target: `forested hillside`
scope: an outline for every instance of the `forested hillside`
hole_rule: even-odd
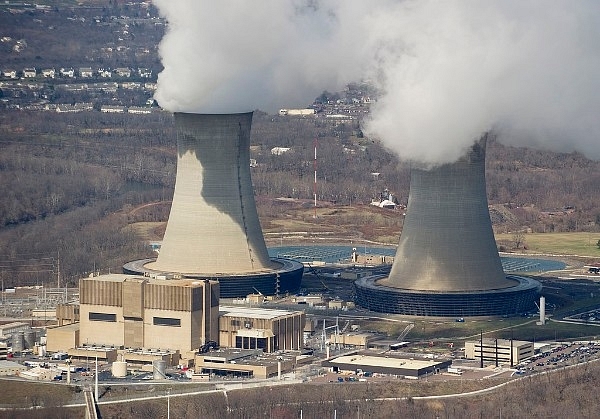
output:
[[[148,115],[106,114],[95,111],[70,114],[43,112],[4,111],[0,116],[0,246],[3,263],[1,274],[6,286],[56,281],[59,262],[62,281],[74,284],[79,277],[94,271],[119,271],[123,262],[151,255],[150,248],[127,226],[134,221],[166,221],[175,178],[176,146],[172,116],[164,111]],[[364,207],[387,188],[403,203],[407,202],[410,166],[388,152],[378,142],[362,137],[357,123],[336,123],[324,118],[296,118],[268,115],[258,111],[254,115],[251,153],[257,164],[251,172],[263,225],[273,218],[286,217],[285,208],[272,206],[273,198],[288,197],[309,201],[313,199],[315,138],[317,146],[317,199],[325,205]],[[561,154],[506,147],[494,141],[489,144],[487,179],[492,218],[497,231],[598,231],[600,223],[600,164],[577,154]],[[279,155],[271,154],[272,147],[290,147],[290,152]],[[132,211],[138,206],[161,201],[143,211]],[[400,222],[389,234],[396,235]]]

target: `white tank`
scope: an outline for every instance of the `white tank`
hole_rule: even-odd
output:
[[[37,347],[37,352],[39,357],[45,357],[47,352],[46,350],[46,346],[42,345]]]
[[[117,378],[121,378],[126,377],[127,373],[127,362],[123,361],[114,361],[112,364],[112,375]]]
[[[154,361],[153,362],[153,379],[165,379],[166,377],[166,365],[167,365],[166,361],[162,360],[156,360]]]

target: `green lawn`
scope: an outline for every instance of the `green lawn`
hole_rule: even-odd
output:
[[[524,244],[527,249],[524,253],[544,253],[560,255],[573,255],[589,257],[600,257],[600,250],[597,245],[600,238],[600,233],[576,232],[578,233],[534,233],[524,234]],[[497,242],[502,243],[514,242],[513,234],[496,234],[496,238]]]

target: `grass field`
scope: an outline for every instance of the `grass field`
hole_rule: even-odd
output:
[[[600,233],[576,232],[578,233],[533,233],[525,234],[523,238],[526,249],[523,253],[540,253],[558,255],[571,255],[600,258],[600,249],[597,244],[600,239]],[[509,243],[514,242],[513,234],[496,234],[496,239],[498,243]]]

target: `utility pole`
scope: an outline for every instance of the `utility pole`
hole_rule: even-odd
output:
[[[97,403],[99,398],[98,383],[98,356],[96,352],[95,365],[95,399]]]
[[[483,333],[481,329],[480,334],[480,368],[482,368],[484,367],[483,356]]]
[[[495,342],[495,366],[497,367],[499,366],[498,357],[498,340],[496,337]]]
[[[167,391],[167,404],[168,406],[167,419],[170,419],[170,388],[168,388]]]
[[[512,368],[514,364],[513,351],[513,330],[511,327],[511,332],[510,349],[510,364],[511,368]]]
[[[317,218],[317,139],[315,136],[314,143],[314,183],[313,187],[314,197],[314,218]]]
[[[58,249],[57,254],[57,288],[60,288],[60,252]]]

